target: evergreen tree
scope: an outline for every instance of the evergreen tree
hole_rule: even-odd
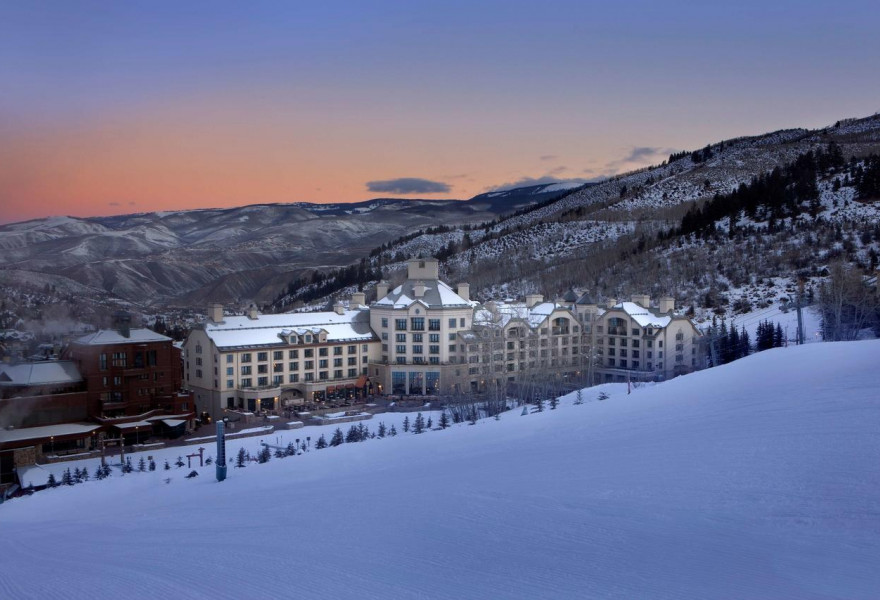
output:
[[[133,468],[130,457],[126,457],[125,461],[123,465],[122,470],[124,474],[132,473],[134,469]]]
[[[334,433],[329,443],[330,446],[333,447],[341,445],[344,441],[344,436],[342,430],[339,428],[337,428]]]
[[[360,441],[360,435],[357,428],[353,424],[348,431],[345,437],[345,443],[352,443]]]
[[[386,426],[384,422],[380,422],[378,428],[378,437],[383,439],[386,435],[387,430]]]
[[[171,468],[168,460],[166,459],[164,463],[164,470],[170,470]]]
[[[146,463],[144,458],[140,457],[138,464],[138,471],[141,472],[145,472],[146,470]]]
[[[413,429],[414,433],[419,434],[423,433],[425,428],[424,417],[420,411],[414,421]]]
[[[275,449],[274,454],[275,458],[284,458],[286,455],[285,451],[281,448],[279,447]]]
[[[555,410],[558,406],[559,402],[559,399],[555,394],[551,395],[551,396],[549,401],[551,410]]]
[[[293,442],[289,442],[285,450],[285,454],[288,456],[292,456],[296,455],[297,450]]]
[[[597,399],[599,401],[603,401],[608,399],[611,397],[604,391],[603,391],[598,394]]]
[[[181,456],[178,456],[178,458],[175,464],[178,468],[180,468],[184,466],[184,463]]]
[[[773,347],[783,347],[785,344],[785,338],[783,330],[780,324],[777,323],[776,329],[773,336]]]
[[[432,417],[430,415],[427,420],[426,426],[428,430],[432,429],[433,425]]]
[[[410,421],[408,416],[406,416],[403,422],[403,430],[405,433],[409,432],[410,426]]]
[[[583,403],[583,390],[579,388],[576,393],[576,398],[574,402],[575,405],[582,405]]]
[[[242,446],[239,450],[236,456],[235,467],[238,468],[244,468],[246,465],[246,451]],[[166,463],[167,466],[167,460]]]
[[[323,449],[327,447],[327,442],[324,435],[322,434],[319,438],[316,443],[316,449]]]
[[[258,453],[257,458],[258,463],[262,464],[270,461],[271,457],[271,452],[268,446],[263,446]]]
[[[535,405],[535,411],[533,412],[543,412],[544,410],[544,402],[543,397],[539,396],[536,398]]]
[[[83,481],[82,476],[82,472],[78,467],[74,469],[73,476],[73,483],[77,484],[82,482]]]
[[[50,488],[54,488],[58,486],[58,484],[56,478],[55,478],[53,473],[50,473],[48,478],[47,485]]]
[[[151,472],[156,470],[156,465],[155,460],[151,457],[150,456],[148,468]],[[210,461],[210,456],[209,459]]]
[[[396,436],[397,434],[397,432],[394,424],[392,424],[389,431],[389,435],[392,437]]]
[[[370,433],[368,428],[363,423],[359,423],[357,428],[358,432],[359,440],[357,441],[365,441],[370,438]]]
[[[70,486],[74,485],[73,477],[71,472],[69,468],[66,468],[62,475],[61,484],[64,485]]]
[[[88,472],[87,467],[83,467],[80,474],[82,481],[89,481],[90,477],[89,473]]]
[[[450,423],[449,424],[449,419],[445,410],[441,413],[439,424],[440,428],[444,430],[449,427]]]

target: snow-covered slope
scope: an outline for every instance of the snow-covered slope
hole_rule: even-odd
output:
[[[44,492],[0,506],[0,595],[4,598],[164,597],[229,598],[875,598],[880,582],[880,435],[879,371],[880,341],[811,345],[771,350],[725,366],[632,391],[618,385],[585,390],[583,406],[566,397],[558,410],[522,416],[518,410],[469,426],[346,445],[231,471],[228,481],[216,483],[207,467],[196,480],[183,480],[183,469],[131,475]],[[594,399],[603,388],[611,397],[601,403]],[[282,434],[301,438],[302,430]]]

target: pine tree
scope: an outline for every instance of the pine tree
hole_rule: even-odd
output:
[[[353,424],[348,431],[345,437],[345,443],[352,443],[360,441],[360,435],[356,427]]]
[[[242,446],[239,450],[236,456],[235,467],[238,468],[244,468],[246,465],[246,451]],[[167,466],[167,460],[166,463]]]
[[[144,458],[140,457],[138,464],[138,471],[141,472],[145,472],[146,470],[146,463]]]
[[[448,416],[445,410],[441,413],[439,424],[440,428],[444,430],[450,426],[448,425],[450,425]]]
[[[597,399],[597,400],[602,401],[609,399],[610,396],[604,391],[603,391],[598,394]]]
[[[329,443],[330,446],[333,447],[341,445],[344,441],[344,436],[342,430],[339,428],[337,428],[334,433]]]
[[[428,430],[432,429],[433,425],[432,417],[430,415],[427,420],[426,426]]]
[[[363,423],[359,423],[357,429],[358,431],[359,441],[363,442],[370,438],[370,434],[369,430]]]
[[[785,337],[781,325],[777,323],[776,329],[773,336],[773,347],[783,347],[785,344]]]
[[[56,478],[55,478],[53,473],[50,473],[48,478],[47,485],[50,488],[54,488],[58,486],[58,484]]]
[[[132,473],[134,469],[133,468],[130,457],[126,457],[122,470],[124,474]]]
[[[576,398],[574,402],[575,405],[582,405],[583,403],[583,390],[579,388],[576,393]]]
[[[164,463],[164,470],[166,470],[166,471],[171,469],[170,465],[167,459],[166,459]]]
[[[387,431],[386,425],[384,423],[384,422],[380,422],[378,428],[378,437],[383,439],[386,435]]]
[[[550,406],[551,410],[555,410],[558,406],[559,402],[559,398],[554,394],[550,396]]]
[[[156,470],[156,465],[155,460],[151,457],[150,456],[148,468],[151,472]],[[210,461],[210,456],[209,459]]]
[[[74,485],[73,477],[71,472],[69,468],[66,468],[62,475],[61,484],[64,485],[70,486]]]
[[[413,430],[415,434],[420,434],[424,432],[425,425],[424,422],[424,418],[421,412],[419,412],[414,422]]]
[[[327,442],[324,435],[322,434],[319,438],[316,443],[316,449],[323,449],[327,447]]]
[[[285,450],[285,454],[288,456],[292,456],[296,455],[297,451],[295,446],[293,442],[289,442]]]
[[[274,454],[275,458],[283,458],[286,456],[285,452],[282,448],[278,447],[277,449],[276,447]]]
[[[82,481],[89,481],[90,477],[89,473],[88,472],[87,467],[83,467],[81,473],[81,477]]]
[[[397,434],[397,432],[394,424],[392,424],[389,431],[389,435],[392,437],[396,436]]]
[[[405,433],[409,432],[410,426],[409,416],[406,416],[403,422],[403,430]]]
[[[543,412],[544,410],[544,402],[543,398],[539,396],[539,397],[536,398],[535,405],[536,407],[534,412]]]
[[[270,461],[271,457],[271,452],[268,446],[263,446],[261,450],[258,452],[257,459],[258,463],[262,464]]]
[[[77,484],[82,482],[83,481],[82,476],[82,472],[78,467],[74,469],[73,476],[73,482]]]

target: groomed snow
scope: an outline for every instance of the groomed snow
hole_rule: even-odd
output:
[[[146,598],[592,598],[876,598],[880,583],[880,406],[880,341],[782,347],[662,384],[637,388],[629,396],[620,384],[585,390],[583,405],[574,405],[570,394],[558,409],[521,416],[519,409],[473,425],[351,444],[229,471],[229,479],[217,484],[209,466],[193,481],[182,478],[187,469],[138,473],[39,493],[0,505],[0,598]],[[317,428],[282,433],[299,437]],[[595,401],[600,390],[611,395],[605,402]]]

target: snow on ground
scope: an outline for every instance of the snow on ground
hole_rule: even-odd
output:
[[[137,474],[42,492],[0,505],[0,598],[82,598],[86,597],[291,598],[875,598],[880,582],[880,465],[879,341],[808,345],[771,350],[720,367],[626,393],[622,384],[585,390],[586,404],[574,405],[570,394],[558,410],[522,416],[518,410],[469,426],[346,445],[230,471],[227,481],[217,484],[208,468],[195,480],[185,480],[177,469],[168,485],[165,472]],[[601,389],[611,395],[605,402],[594,400]]]

